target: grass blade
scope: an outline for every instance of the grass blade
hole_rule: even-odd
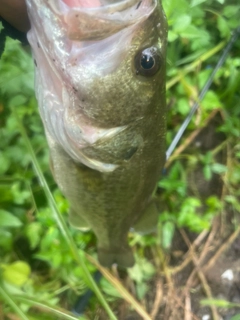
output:
[[[18,316],[23,320],[29,320],[29,319],[22,311],[14,301],[12,298],[0,284],[0,296],[2,296],[3,300],[11,307],[13,311],[15,311]]]
[[[59,308],[55,308],[52,306],[37,300],[31,298],[26,296],[14,296],[14,298],[18,301],[26,304],[32,306],[34,306],[40,309],[40,310],[44,310],[49,313],[53,314],[59,317],[61,317],[61,319],[70,320],[85,320],[85,318],[83,317],[76,317],[70,314],[71,313],[66,313],[66,311]]]
[[[223,308],[239,308],[240,306],[240,304],[238,303],[232,303],[228,301],[221,299],[203,299],[202,301],[201,299],[201,304],[203,305],[212,306],[210,305]]]
[[[203,54],[197,59],[195,61],[188,65],[184,68],[179,71],[177,76],[174,77],[166,83],[166,90],[168,90],[169,89],[183,78],[190,72],[194,70],[197,66],[201,65],[203,61],[205,61],[214,55],[222,49],[226,44],[226,43],[227,42],[223,41],[216,46],[207,52]]]

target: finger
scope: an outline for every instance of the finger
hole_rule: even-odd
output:
[[[30,24],[27,12],[26,5],[24,0],[1,0],[0,5],[0,16],[12,25],[17,29],[23,32],[27,32],[30,28]]]

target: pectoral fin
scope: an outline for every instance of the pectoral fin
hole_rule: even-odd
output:
[[[142,235],[147,234],[153,232],[157,230],[158,219],[159,213],[156,202],[154,200],[152,201],[151,201],[147,207],[144,212],[139,219],[135,224],[133,228],[134,232],[136,232],[142,234]]]
[[[78,229],[82,231],[87,231],[91,229],[89,225],[85,219],[79,215],[71,208],[70,207],[69,216],[69,222],[73,227]]]

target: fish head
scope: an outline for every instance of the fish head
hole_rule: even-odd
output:
[[[156,108],[156,99],[164,112],[165,71],[166,49],[166,35],[167,29],[165,16],[158,0],[144,0],[140,1],[132,0],[115,1],[85,0],[57,0],[53,1],[39,0],[32,1],[28,0],[28,5],[32,27],[28,36],[34,53],[36,68],[36,92],[44,125],[49,134],[75,159],[95,169],[104,171],[113,170],[116,166],[107,166],[100,168],[99,164],[94,164],[86,159],[83,149],[105,137],[117,133],[136,121],[154,113]]]

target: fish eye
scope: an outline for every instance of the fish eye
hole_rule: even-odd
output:
[[[159,51],[156,47],[151,47],[143,50],[138,53],[135,58],[135,64],[136,74],[139,75],[148,76],[152,76],[156,74],[159,70],[161,66],[161,59],[162,61],[161,55]]]

